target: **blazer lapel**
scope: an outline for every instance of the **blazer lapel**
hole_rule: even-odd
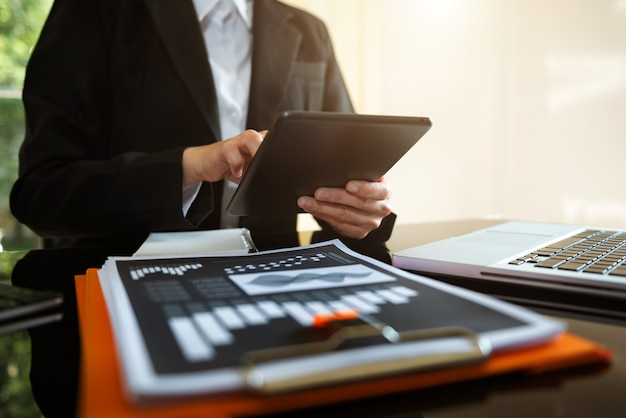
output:
[[[285,12],[283,8],[277,8],[274,1],[254,0],[253,27],[253,42],[252,75],[250,91],[248,119],[247,127],[259,130],[269,128],[268,124],[272,121],[277,112],[295,62],[302,37],[301,33],[297,28],[290,24],[291,12]]]
[[[216,140],[221,140],[219,117],[217,110],[217,97],[203,37],[193,4],[190,0],[144,0],[160,36],[178,74],[205,118]]]

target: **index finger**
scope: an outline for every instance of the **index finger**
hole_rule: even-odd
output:
[[[230,168],[231,175],[237,178],[241,178],[245,169],[258,150],[263,140],[263,135],[260,133],[253,130],[247,130],[238,136],[230,140],[224,144],[224,156]]]

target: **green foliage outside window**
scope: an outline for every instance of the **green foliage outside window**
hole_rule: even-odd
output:
[[[18,162],[18,150],[24,135],[24,115],[21,99],[21,91],[23,84],[25,68],[51,5],[52,0],[0,0],[0,7],[0,250],[31,248],[36,245],[36,238],[12,217],[9,208],[9,196],[11,187],[17,176]]]
[[[51,0],[3,0],[0,4],[0,57],[0,87],[20,89],[23,84],[24,70],[32,49],[35,44],[40,32],[42,24],[50,8]]]
[[[34,401],[32,396],[28,374],[30,369],[30,340],[26,331],[18,331],[8,334],[0,335],[0,416],[4,417],[25,418],[36,418],[43,416]]]

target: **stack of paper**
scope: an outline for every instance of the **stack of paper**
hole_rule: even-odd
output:
[[[198,231],[169,232],[151,233],[146,240],[134,254],[136,256],[152,256],[172,254],[243,254],[256,251],[256,248],[251,237],[249,229],[243,228],[229,228],[225,229]]]

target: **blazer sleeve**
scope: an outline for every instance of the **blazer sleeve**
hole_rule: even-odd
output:
[[[90,237],[146,231],[190,229],[212,210],[209,184],[201,191],[206,210],[192,222],[182,215],[182,154],[184,147],[167,144],[150,131],[142,134],[125,125],[124,108],[118,106],[124,93],[116,82],[114,73],[119,57],[112,50],[123,41],[116,27],[123,24],[122,19],[134,14],[128,11],[116,15],[111,10],[124,2],[109,1],[56,0],[27,67],[23,96],[26,115],[26,133],[19,157],[20,164],[19,177],[11,192],[11,209],[16,218],[43,237]],[[147,17],[138,16],[134,23],[138,36],[143,36],[139,28],[148,24]],[[145,51],[158,50],[158,43],[146,41]],[[147,116],[138,111],[132,116],[138,119]],[[129,0],[128,4],[141,4],[135,0]],[[156,71],[163,66],[154,62]]]

